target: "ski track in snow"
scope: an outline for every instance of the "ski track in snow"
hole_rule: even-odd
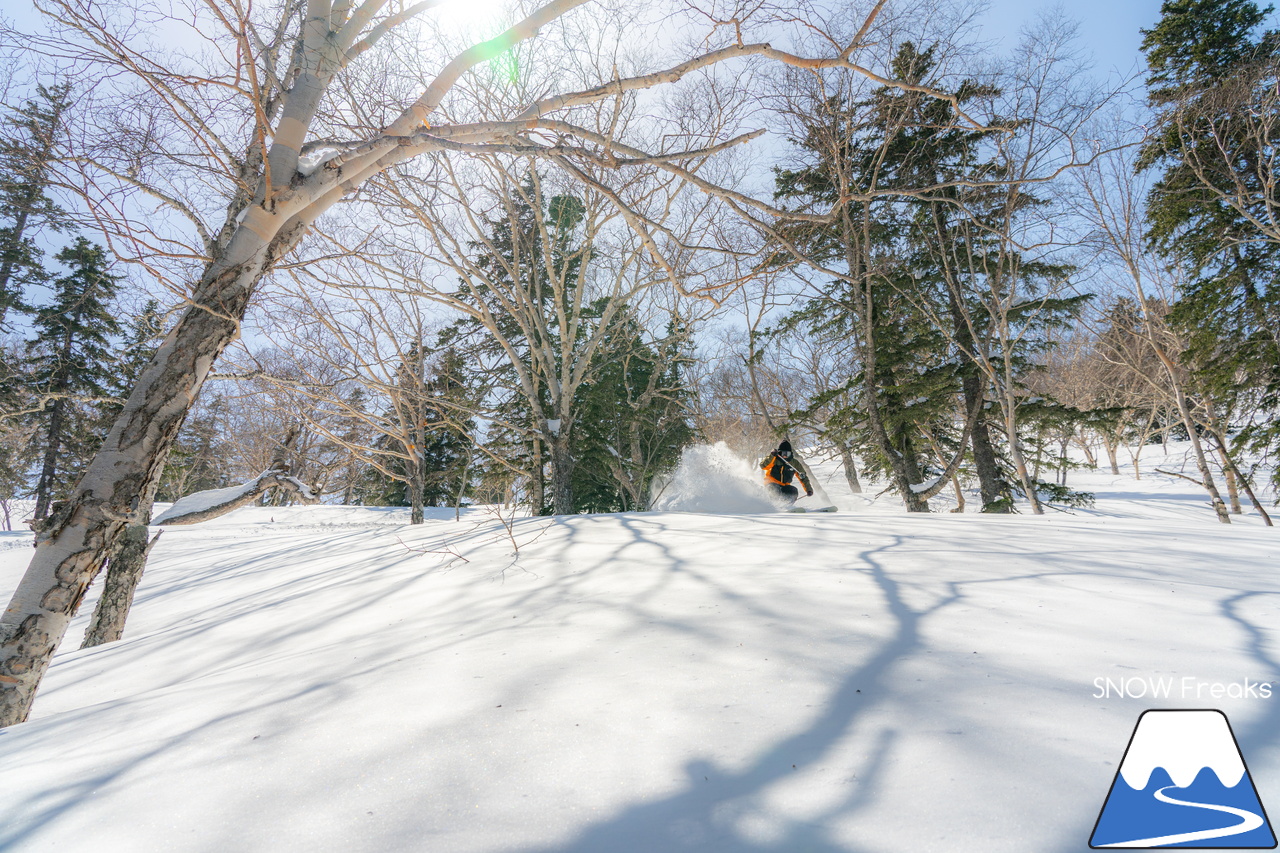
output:
[[[1068,484],[1098,493],[1094,508],[1012,516],[978,516],[975,493],[959,516],[949,489],[932,501],[933,515],[907,515],[881,482],[851,494],[838,464],[809,460],[840,513],[791,515],[751,501],[735,514],[696,478],[673,489],[689,510],[504,521],[490,508],[428,510],[425,525],[409,526],[407,508],[248,507],[204,524],[168,529],[156,547],[122,642],[77,651],[97,593],[91,590],[47,676],[30,723],[0,731],[0,850],[4,853],[387,853],[722,853],[1083,853],[1138,714],[1150,707],[1221,707],[1229,716],[1264,805],[1280,799],[1280,535],[1250,515],[1221,526],[1195,485],[1153,472],[1182,466],[1185,448],[1145,448],[1140,471],[1071,471]],[[1272,699],[1095,698],[1095,678],[1273,682]],[[8,596],[29,560],[30,533],[0,534],[0,595]],[[703,459],[720,483],[754,482],[759,473],[721,456]]]

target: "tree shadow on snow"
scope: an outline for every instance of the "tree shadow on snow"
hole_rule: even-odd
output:
[[[858,734],[861,717],[891,694],[889,681],[893,668],[921,647],[921,622],[960,598],[954,591],[919,611],[905,604],[899,584],[877,559],[877,555],[901,546],[904,537],[894,537],[892,542],[854,556],[850,561],[874,580],[894,621],[894,632],[865,663],[844,677],[828,699],[820,715],[804,729],[773,744],[740,770],[726,770],[702,759],[685,764],[681,789],[657,800],[635,804],[609,820],[588,827],[568,843],[527,849],[552,853],[648,853],[686,849],[723,851],[727,853],[764,853],[768,851],[806,851],[810,853],[856,853],[861,849],[835,837],[834,821],[847,819],[873,802],[881,773],[891,757],[897,734],[893,727]],[[812,817],[800,820],[768,813],[762,799],[770,787],[806,770],[814,770],[839,743],[857,733],[867,744],[848,795]],[[675,567],[682,565],[677,553],[667,552]]]

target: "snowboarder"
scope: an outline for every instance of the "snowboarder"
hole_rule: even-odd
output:
[[[760,467],[764,472],[765,482],[770,491],[793,505],[798,498],[798,489],[791,484],[793,477],[798,477],[805,490],[806,497],[813,495],[813,490],[805,474],[792,462],[793,452],[789,441],[783,440],[775,451],[762,462]]]

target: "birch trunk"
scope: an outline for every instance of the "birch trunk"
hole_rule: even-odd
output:
[[[1227,450],[1226,432],[1212,405],[1206,404],[1206,419],[1209,430],[1217,445],[1217,451],[1222,464],[1222,470],[1226,482],[1232,514],[1243,515],[1243,510],[1239,495],[1239,480],[1236,467]],[[1264,510],[1263,516],[1267,517]]]
[[[1174,385],[1175,399],[1192,444],[1202,484],[1210,496],[1213,508],[1220,522],[1227,524],[1231,523],[1230,516],[1215,483],[1198,431],[1185,395],[1180,385]]]
[[[862,494],[862,489],[855,463],[851,450],[846,443],[842,442],[838,444],[846,480],[851,490],[855,494]]]
[[[1241,470],[1234,460],[1228,448],[1226,433],[1217,417],[1211,414],[1210,432],[1218,446],[1218,451],[1223,461],[1224,471],[1234,474],[1234,480],[1245,492],[1254,508],[1259,514],[1266,526],[1271,527],[1273,523],[1268,513],[1254,492],[1248,476]]]
[[[1104,435],[1103,440],[1104,445],[1107,455],[1112,475],[1119,475],[1117,452],[1117,446],[1118,442],[1110,435]]]
[[[1243,510],[1240,499],[1237,480],[1225,453],[1219,447],[1219,456],[1222,461],[1222,471],[1226,484],[1231,513],[1235,515],[1243,515]]]
[[[951,482],[956,495],[957,506],[951,511],[955,513],[964,513],[966,502],[958,475],[954,473],[951,476]]]
[[[188,309],[143,370],[136,385],[96,455],[64,504],[37,529],[35,554],[0,621],[0,728],[26,720],[41,680],[86,592],[123,529],[141,517],[140,499],[158,479],[171,446],[215,360],[236,337],[251,295],[264,273],[296,239],[263,237],[241,227],[223,254],[209,265]]]
[[[81,646],[82,649],[117,641],[122,637],[137,587],[144,572],[149,554],[161,534],[148,541],[148,527],[144,524],[134,524],[128,526],[116,544],[109,559],[102,593]]]
[[[1006,431],[1009,438],[1009,445],[1010,455],[1022,486],[1034,514],[1042,515],[1044,511],[1037,494],[1031,477],[1029,473],[1026,460],[1017,431],[1018,426],[1014,412],[1015,401],[1006,399]]]

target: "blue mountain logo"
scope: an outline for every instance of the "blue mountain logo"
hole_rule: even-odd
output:
[[[1094,849],[1126,848],[1275,849],[1277,842],[1225,714],[1217,710],[1147,710],[1139,718],[1094,829],[1089,846]]]

